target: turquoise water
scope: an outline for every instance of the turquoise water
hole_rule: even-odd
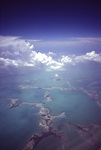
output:
[[[44,107],[49,108],[51,116],[60,114],[65,111],[65,115],[57,118],[53,120],[53,125],[54,129],[58,129],[58,126],[61,125],[63,126],[62,131],[64,134],[64,139],[59,139],[55,137],[51,136],[43,139],[34,150],[52,150],[50,149],[57,150],[86,150],[84,149],[91,150],[97,150],[101,145],[98,143],[94,145],[88,143],[86,139],[91,138],[91,135],[85,135],[86,138],[81,138],[78,130],[75,130],[75,126],[70,127],[71,129],[68,128],[66,124],[68,121],[73,123],[87,126],[97,124],[101,124],[101,107],[86,93],[80,88],[83,88],[92,92],[97,91],[101,91],[101,84],[100,76],[96,75],[95,71],[92,71],[86,68],[82,68],[81,66],[73,67],[68,66],[65,71],[46,71],[42,70],[38,71],[31,69],[25,68],[27,69],[19,69],[15,72],[14,70],[6,71],[6,74],[1,76],[0,81],[1,82],[0,87],[0,150],[19,150],[23,148],[34,133],[39,133],[44,130],[39,125],[39,121],[42,119],[39,113],[40,108],[27,104],[23,104],[19,107],[13,108],[9,108],[9,104],[11,104],[11,99],[18,99],[15,104],[19,104],[23,102],[34,103],[44,103]],[[48,102],[44,96],[47,91],[52,101]],[[99,93],[99,101],[101,101],[101,93]],[[101,135],[101,130],[98,130],[99,134],[99,138]],[[99,71],[99,66],[96,71],[100,72]],[[60,89],[62,88],[66,88],[66,90]],[[70,88],[78,88],[77,90]],[[91,69],[91,66],[87,67]],[[58,74],[58,77],[55,75]],[[95,82],[95,84],[91,83]]]

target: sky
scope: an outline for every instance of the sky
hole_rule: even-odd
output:
[[[29,39],[39,40],[50,41],[65,41],[68,39],[66,38],[75,37],[101,37],[101,4],[100,0],[96,0],[92,1],[88,0],[64,0],[60,1],[54,0],[1,0],[1,18],[0,16],[1,21],[0,34],[6,36],[6,35],[11,36],[21,36],[22,38]]]
[[[93,62],[101,63],[101,6],[99,0],[94,1],[86,0],[64,0],[60,1],[54,0],[49,1],[43,0],[1,0],[0,27],[0,67],[2,68],[5,66],[16,66],[14,67],[23,66],[35,66],[40,67],[41,65],[45,66],[46,70],[60,70],[64,69],[65,65],[68,64],[74,65],[79,62],[81,63],[94,61]]]

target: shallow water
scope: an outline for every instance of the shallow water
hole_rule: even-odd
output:
[[[53,125],[54,129],[58,129],[58,125],[62,125],[62,131],[64,135],[63,139],[59,139],[53,136],[48,137],[43,139],[37,146],[34,150],[52,150],[50,149],[57,150],[79,150],[83,149],[92,150],[97,150],[101,145],[101,143],[97,142],[89,133],[81,133],[85,135],[82,137],[80,133],[84,131],[78,130],[75,126],[71,125],[69,128],[66,124],[68,122],[74,123],[80,125],[86,126],[98,124],[101,124],[101,107],[92,97],[91,98],[87,92],[91,92],[100,91],[98,99],[101,103],[101,84],[100,76],[96,75],[95,71],[92,71],[86,68],[82,68],[82,66],[78,66],[72,68],[68,66],[65,71],[50,71],[52,72],[42,70],[38,71],[26,68],[22,70],[18,69],[16,74],[11,68],[10,72],[6,71],[7,77],[4,71],[4,76],[2,75],[0,79],[1,84],[0,89],[0,150],[18,150],[23,148],[34,133],[40,133],[44,129],[39,126],[39,122],[42,118],[39,113],[40,107],[36,107],[31,103],[44,103],[44,107],[48,108],[50,110],[50,114],[53,116],[61,114],[62,112],[66,112],[64,116],[60,116],[53,120]],[[20,104],[23,102],[27,102],[30,104],[23,104],[18,107],[13,108],[9,108],[9,106],[12,102],[11,99],[17,99],[16,104]],[[96,139],[100,139],[101,135],[101,128],[99,128],[97,132],[93,134],[98,138]],[[52,101],[48,102],[44,96],[47,92],[52,100]],[[96,72],[99,72],[99,67],[97,67]],[[58,73],[58,77],[54,76]],[[90,66],[87,68],[91,68],[91,64]],[[91,142],[93,141],[94,145]]]

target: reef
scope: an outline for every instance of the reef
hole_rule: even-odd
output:
[[[49,102],[53,101],[47,91],[46,94],[45,93],[44,98],[46,98],[46,101]]]
[[[23,150],[34,150],[34,149],[37,145],[42,139],[51,135],[55,136],[56,137],[61,139],[63,136],[64,135],[61,131],[62,127],[60,128],[59,126],[58,130],[54,130],[52,124],[52,120],[60,116],[65,114],[65,112],[64,112],[57,116],[52,116],[50,115],[50,111],[49,109],[44,107],[41,105],[40,104],[40,109],[39,113],[43,119],[41,121],[40,119],[39,126],[40,126],[44,128],[44,131],[39,134],[35,134],[31,136],[33,137],[31,137],[26,145]],[[39,105],[36,105],[36,107],[39,107]]]
[[[34,134],[29,140],[27,144],[24,148],[24,149],[21,150],[34,150],[34,149],[37,145],[42,139],[51,135],[52,135],[58,138],[62,138],[63,136],[63,134],[59,131],[57,131],[50,129],[50,131],[45,132],[41,132],[41,134]]]

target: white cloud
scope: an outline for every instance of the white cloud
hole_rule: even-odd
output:
[[[64,65],[53,65],[55,66],[51,65],[50,68],[50,69],[55,70],[63,70],[62,66]]]
[[[48,60],[49,58],[46,54],[38,52],[38,53],[34,51],[33,50],[30,54],[30,59],[32,60],[30,60],[33,64],[33,62],[46,63],[50,60]]]
[[[68,57],[70,56],[64,56],[63,54],[61,61],[63,63],[72,63],[72,58]]]
[[[83,62],[90,61],[101,62],[101,54],[96,54],[95,51],[91,51],[93,52],[89,52],[84,55],[79,56],[75,57],[75,61],[78,62]]]
[[[56,68],[56,70],[62,68],[62,67],[64,64],[60,62],[53,60],[53,58],[52,57],[47,55],[43,53],[38,52],[37,54],[35,51],[32,51],[31,55],[30,53],[31,62],[34,63],[40,63],[44,64],[48,67],[49,65],[50,68],[55,70]]]
[[[36,65],[33,63],[24,62],[23,65],[23,66],[27,66],[32,67]]]
[[[42,63],[46,63],[51,61],[52,59],[53,58],[49,57],[45,54],[39,52],[38,54],[37,52],[34,58],[34,60]]]
[[[8,58],[4,59],[6,58],[0,58],[0,61],[4,63],[5,66],[13,65],[14,66],[35,66],[37,64],[43,64],[47,67],[52,70],[61,70],[64,65],[63,63],[59,62],[56,61],[52,59],[52,57],[45,55],[47,54],[40,53],[36,53],[35,51],[32,51],[31,55],[30,53],[30,60],[28,62],[24,61],[17,59],[19,60],[13,60]]]
[[[0,61],[4,63],[5,66],[11,65],[16,66],[20,65],[18,64],[20,63],[17,63],[21,61],[12,60],[8,58],[7,59],[3,58],[0,58]]]
[[[21,37],[9,36],[0,36],[0,47],[7,47],[11,45],[13,45],[14,46],[18,44],[18,39]]]
[[[14,55],[9,51],[3,51],[2,53],[1,51],[1,56],[4,57],[9,57]]]
[[[49,52],[48,55],[52,55],[55,56],[56,54],[52,52]]]
[[[1,47],[2,47],[6,48],[1,53],[2,58],[0,58],[0,61],[6,66],[10,65],[19,66],[35,66],[35,64],[43,64],[47,67],[51,68],[52,69],[60,69],[63,65],[63,63],[55,61],[50,55],[54,55],[53,54],[52,52],[48,54],[43,53],[39,52],[33,51],[34,45],[32,45],[28,42],[24,42],[26,41],[22,39],[19,38],[21,37],[15,37],[11,36],[13,37],[7,36],[0,36],[1,40]],[[12,47],[13,50],[11,52],[11,47],[9,50],[9,46],[13,46]],[[11,54],[12,56],[16,56],[10,58]],[[6,56],[6,58],[4,58],[2,57]]]
[[[69,56],[67,55],[63,55],[59,58],[55,59],[53,58],[57,56],[55,53],[51,52],[50,52],[47,54],[39,52],[34,51],[34,45],[31,45],[30,42],[25,42],[25,40],[21,39],[19,38],[21,37],[7,36],[0,36],[1,43],[1,47],[4,48],[1,52],[0,57],[1,55],[0,62],[6,66],[10,65],[17,66],[34,66],[34,67],[38,64],[43,64],[47,69],[48,70],[63,70],[66,64],[73,64],[71,65],[78,63],[78,62],[82,62],[93,61],[101,63],[101,54],[98,54],[94,52],[96,51],[89,52],[84,55],[78,56],[73,55]],[[82,42],[93,41],[97,42],[101,40],[100,38],[96,39],[97,38],[75,38],[75,40],[71,42]],[[11,45],[13,50],[9,49],[9,45],[10,47]],[[65,42],[57,42],[59,43],[66,44]],[[67,43],[68,44],[70,44],[71,40],[69,43],[67,41]],[[57,44],[55,41],[54,44]],[[46,43],[47,45],[47,42]],[[13,57],[14,56],[16,57]]]
[[[17,51],[23,52],[28,51],[29,49],[29,51],[33,49],[34,47],[34,45],[32,45],[28,42],[24,42],[26,41],[20,38],[21,37],[9,36],[0,36],[0,47],[6,47],[4,48],[12,47],[13,50],[19,52]]]
[[[22,66],[35,66],[35,64],[33,63],[24,62],[18,59],[19,60],[13,60],[8,58],[4,59],[6,58],[0,58],[0,62],[3,62],[5,66],[17,66],[15,67]]]

